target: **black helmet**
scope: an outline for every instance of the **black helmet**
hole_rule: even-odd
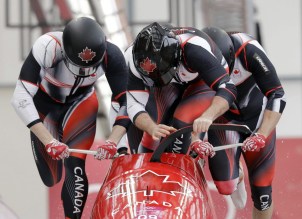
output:
[[[207,27],[203,29],[202,29],[216,44],[221,51],[229,66],[230,73],[231,72],[232,72],[234,65],[235,57],[234,46],[232,41],[228,34],[223,30],[219,28],[215,27]]]
[[[65,63],[68,69],[74,74],[78,76],[85,77],[90,75],[94,73],[99,65],[103,59],[105,54],[107,45],[106,42],[106,37],[102,29],[98,23],[94,20],[90,18],[86,17],[82,17],[73,20],[68,23],[64,29],[63,34],[63,47],[65,59]]]
[[[177,68],[180,57],[180,45],[174,34],[167,29],[166,27],[162,26],[155,22],[151,24],[146,27],[139,33],[134,42],[133,47],[133,58],[134,64],[138,71],[143,77],[147,77],[151,79],[156,87],[160,87],[166,85],[170,82],[177,72]]]

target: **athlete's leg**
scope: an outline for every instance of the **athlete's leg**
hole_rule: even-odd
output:
[[[88,193],[88,181],[85,170],[85,160],[74,156],[70,156],[69,158],[64,160],[65,174],[65,178],[61,193],[61,198],[63,202],[65,217],[75,219],[80,219],[83,212]]]
[[[66,143],[70,148],[77,149],[89,149],[93,143],[96,130],[96,122],[98,107],[98,102],[95,92],[88,94],[80,100],[75,102],[69,106],[62,120],[62,142]],[[71,153],[69,158],[65,159],[64,163],[65,171],[65,178],[61,194],[64,208],[65,216],[69,218],[81,218],[88,192],[88,182],[85,170],[85,163],[86,155],[77,153]]]
[[[46,186],[50,187],[57,183],[61,180],[62,174],[62,161],[53,160],[47,153],[43,144],[32,132],[30,133],[31,139],[31,145],[35,161],[41,178],[43,182]],[[55,102],[47,95],[40,91],[34,96],[34,102],[40,116],[40,118],[49,131],[53,136],[55,138],[59,140],[58,125],[58,121],[60,117],[61,113],[61,109],[63,105]]]
[[[271,219],[273,214],[273,208],[274,210],[273,206],[274,206],[273,202],[272,202],[270,207],[267,209],[263,211],[259,210],[255,207],[253,207],[253,211],[252,215],[253,219]]]
[[[249,177],[252,195],[253,203],[254,201],[253,218],[271,218],[273,213],[272,198],[272,182],[274,177],[275,167],[275,148],[276,134],[275,129],[267,139],[265,147],[258,152],[249,152],[243,153],[249,173]]]
[[[62,160],[53,160],[47,153],[45,149],[45,147],[39,139],[31,132],[31,142],[33,154],[41,179],[46,186],[50,187],[57,183],[61,180],[62,174]]]
[[[234,204],[237,209],[241,209],[245,207],[247,199],[247,193],[245,187],[243,167],[240,161],[241,152],[241,148],[234,148],[216,152],[216,155],[212,158],[209,159],[209,168],[215,184],[219,193],[230,196]],[[237,143],[242,142],[245,137],[242,133],[231,131],[215,130],[211,130],[208,132],[208,136],[210,143],[212,143],[214,147],[217,146]],[[214,123],[230,123],[241,124],[237,121],[229,121],[224,117],[219,117]]]
[[[233,203],[237,209],[242,209],[246,206],[247,198],[247,194],[245,186],[244,176],[244,172],[243,167],[241,162],[239,162],[239,179],[236,190],[230,195],[233,202]]]
[[[239,179],[239,162],[241,151],[237,148],[229,149],[218,151],[214,157],[208,159],[209,164],[209,168],[213,179],[219,193],[225,195],[230,195],[236,190]],[[216,146],[237,143],[240,141],[240,133],[232,131],[214,130],[208,130],[208,139],[211,144],[215,147]]]

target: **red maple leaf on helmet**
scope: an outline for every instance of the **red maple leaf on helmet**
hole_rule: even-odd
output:
[[[84,49],[83,50],[83,51],[78,54],[78,57],[82,59],[81,60],[86,62],[87,64],[89,61],[93,61],[92,60],[96,55],[96,53],[87,47]]]
[[[155,63],[152,63],[152,62],[148,57],[141,62],[140,63],[140,67],[149,74],[149,73],[154,71],[155,68],[156,70],[156,66],[157,67]]]

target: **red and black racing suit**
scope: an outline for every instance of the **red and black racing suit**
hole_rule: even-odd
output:
[[[275,69],[261,45],[249,35],[242,33],[230,34],[235,50],[235,64],[230,76],[237,89],[237,98],[235,103],[225,115],[217,120],[219,122],[226,122],[247,125],[252,130],[256,132],[261,123],[264,111],[267,110],[282,113],[285,107],[286,103],[284,95],[284,91],[278,77]],[[248,151],[243,154],[249,173],[249,178],[254,206],[260,210],[265,210],[271,205],[272,184],[275,168],[275,151],[276,131],[274,130],[267,139],[265,147],[258,152],[250,152]],[[209,165],[212,176],[217,187],[220,193],[225,194],[231,194],[235,189],[238,182],[238,172],[240,156],[242,152],[241,149],[229,149],[217,152],[215,156],[209,159]],[[241,142],[248,136],[241,133],[217,131],[210,130],[208,133],[209,142],[216,146],[233,143]]]
[[[88,149],[91,147],[94,140],[96,129],[96,121],[98,109],[98,102],[94,86],[95,83],[104,73],[112,91],[112,105],[118,113],[115,119],[114,125],[120,125],[126,127],[131,123],[126,111],[126,84],[128,72],[123,54],[117,46],[108,41],[105,57],[95,73],[87,77],[79,77],[72,74],[67,68],[65,64],[62,49],[62,32],[50,32],[40,37],[34,44],[32,49],[24,63],[21,70],[12,101],[14,108],[23,121],[29,128],[41,120],[55,138],[69,146],[69,148]],[[65,216],[68,218],[80,218],[82,214],[88,191],[88,182],[85,170],[85,164],[86,154],[71,153],[69,158],[62,161],[53,160],[46,152],[45,147],[33,133],[31,133],[31,144],[35,161],[40,174],[41,178],[45,185],[50,187],[59,182],[62,175],[62,164],[65,168],[65,178],[61,196],[63,201]]]
[[[195,29],[191,28],[178,28],[171,30],[176,34],[176,38],[180,41],[181,49],[181,60],[178,67],[178,71],[176,75],[168,85],[159,88],[151,86],[153,83],[151,79],[141,76],[134,66],[132,54],[132,45],[125,52],[126,61],[130,69],[127,94],[127,110],[130,118],[135,125],[136,117],[142,113],[148,112],[152,119],[158,124],[162,124],[171,125],[177,129],[190,125],[210,106],[212,100],[215,95],[222,97],[231,105],[236,97],[236,89],[230,78],[226,69],[228,66],[219,49],[211,42],[206,34]],[[138,150],[139,153],[144,152],[152,152],[158,145],[160,141],[154,141],[150,135],[145,132],[140,143]],[[175,153],[185,153],[188,149],[191,139],[191,134],[189,133],[180,137],[170,149]],[[141,139],[141,138],[134,135],[130,135],[128,131],[128,138],[132,153],[136,153],[136,145],[131,138]]]

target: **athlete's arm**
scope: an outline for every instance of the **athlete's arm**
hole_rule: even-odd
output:
[[[246,59],[246,65],[244,66],[247,70],[251,72],[258,86],[262,92],[267,98],[267,104],[264,113],[262,122],[257,132],[267,137],[275,128],[281,116],[286,104],[285,93],[274,67],[261,46],[256,40],[251,43],[247,44],[245,49]],[[244,58],[244,53],[240,54],[240,59]]]
[[[207,132],[210,126],[216,118],[223,114],[229,109],[229,105],[227,101],[223,98],[219,96],[215,96],[213,99],[211,104],[202,115],[195,119],[193,125],[193,131],[196,133]]]
[[[44,145],[46,145],[53,140],[53,137],[46,127],[44,126],[42,122],[39,122],[30,127],[30,129],[38,138]]]
[[[142,78],[140,76],[134,65],[132,55],[132,46],[130,46],[125,52],[125,57],[126,63],[128,67],[127,98],[127,110],[129,117],[134,124],[135,124],[136,117],[141,113],[147,113],[145,108],[148,100],[149,98],[149,91],[145,85]]]
[[[257,132],[258,133],[263,135],[266,137],[268,137],[273,130],[274,130],[278,123],[280,119],[282,114],[273,111],[267,110],[265,110],[264,113],[263,119],[261,124]]]
[[[130,69],[129,74],[128,86],[127,97],[127,110],[130,117],[132,121],[135,126],[151,135],[154,140],[158,140],[162,137],[165,137],[171,133],[171,131],[175,131],[175,129],[169,126],[164,125],[155,123],[146,111],[145,107],[147,103],[149,96],[149,91],[146,89],[144,84],[141,79],[137,78]]]
[[[57,43],[54,39],[47,35],[43,35],[34,44],[32,49],[23,64],[20,73],[14,92],[11,103],[18,115],[29,129],[35,134],[44,145],[48,144],[53,138],[45,126],[43,125],[33,101],[33,98],[37,92],[40,84],[42,75],[40,71],[42,67],[47,67],[51,66],[54,59],[55,53],[47,53],[44,51],[53,51],[49,48],[53,46],[51,45]],[[47,45],[48,47],[49,50],[47,50]]]
[[[225,69],[214,55],[207,49],[203,47],[192,44],[187,44],[185,51],[185,59],[189,68],[193,71],[199,73],[199,77],[205,81],[209,87],[216,91],[216,94],[211,104],[207,110],[198,118],[194,121],[193,126],[194,132],[206,132],[213,121],[228,110],[230,106],[236,98],[237,92],[236,88]]]
[[[124,130],[126,130],[131,122],[127,113],[126,103],[126,92],[127,88],[128,70],[124,57],[120,49],[115,45],[107,41],[107,55],[104,66],[105,66],[105,73],[107,80],[112,92],[112,96],[111,101],[112,107],[116,112],[115,122],[114,122],[113,126],[119,126],[124,127]]]
[[[176,131],[172,127],[161,124],[156,124],[152,119],[147,112],[145,108],[149,97],[149,91],[144,83],[144,82],[140,75],[134,66],[132,56],[132,47],[130,47],[125,51],[125,56],[126,62],[129,67],[128,83],[127,90],[127,111],[131,120],[135,126],[151,135],[154,140],[157,140],[170,134],[171,131]]]
[[[135,75],[130,68],[129,71],[128,85],[127,96],[127,110],[130,117],[134,125],[141,130],[146,132],[151,135],[154,140],[158,140],[160,137],[164,137],[171,132],[166,131],[168,126],[159,127],[161,125],[156,124],[146,111],[145,109],[149,96],[149,92],[144,84],[142,80]]]
[[[174,127],[165,125],[163,124],[156,124],[149,115],[148,113],[141,113],[136,117],[135,121],[135,125],[140,129],[146,132],[150,135],[152,136],[153,140],[158,140],[161,138],[163,138],[169,135],[176,130]]]

